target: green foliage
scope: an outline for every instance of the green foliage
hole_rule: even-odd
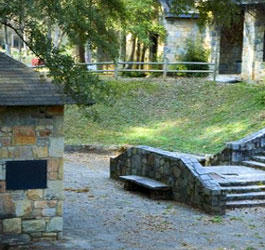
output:
[[[114,81],[108,82],[109,100],[107,104],[99,103],[86,109],[85,113],[90,115],[86,116],[74,106],[67,107],[65,119],[66,143],[72,143],[122,145],[126,144],[135,145],[146,145],[163,148],[167,150],[198,153],[216,153],[223,149],[226,142],[237,140],[253,132],[265,127],[265,118],[264,105],[256,101],[260,91],[264,91],[264,86],[247,84],[214,84],[199,78],[178,78],[178,80],[163,82],[156,80],[140,80]]]
[[[200,17],[199,21],[201,25],[210,24],[215,24],[221,27],[229,27],[237,18],[238,20],[238,15],[241,11],[241,7],[242,1],[240,0],[196,0],[198,1],[190,0],[172,0],[172,12],[178,13],[189,13],[192,9],[195,13],[199,13]]]
[[[210,219],[210,220],[212,223],[219,224],[223,223],[223,218],[220,216],[216,216]]]
[[[188,38],[186,42],[185,52],[179,57],[180,60],[184,62],[208,62],[210,51],[206,49],[205,49],[202,38],[200,37],[196,37],[198,38]],[[183,69],[192,70],[209,70],[209,66],[207,65],[178,65],[178,67],[182,67]],[[187,73],[186,76],[204,77],[208,75],[208,73]]]
[[[123,27],[126,32],[131,34],[139,39],[141,43],[147,45],[151,45],[150,34],[158,34],[161,38],[165,37],[166,33],[165,29],[159,20],[160,16],[160,6],[159,1],[153,0],[143,0],[139,1],[131,0],[123,0],[124,4],[126,7],[126,21]]]
[[[116,56],[118,49],[116,36],[113,31],[115,22],[110,21],[119,18],[124,12],[123,5],[120,0],[113,0],[109,1],[103,0],[97,0],[93,1],[87,0],[71,0],[67,1],[61,0],[56,1],[50,0],[14,0],[10,1],[0,0],[0,23],[7,26],[16,32],[19,37],[24,40],[32,52],[43,61],[49,69],[49,75],[56,84],[62,84],[66,94],[70,95],[81,104],[85,105],[92,100],[99,101],[105,100],[108,93],[106,84],[98,79],[95,75],[88,73],[86,67],[80,67],[75,65],[75,58],[63,47],[59,49],[55,47],[49,35],[53,26],[56,25],[67,35],[69,40],[73,43],[82,44],[89,42],[92,48],[96,47],[100,47],[104,50],[108,51],[113,58]],[[25,40],[23,34],[28,38]]]
[[[169,70],[186,70],[188,69],[187,66],[188,65],[170,65],[169,68]],[[183,72],[175,73],[170,72],[169,71],[168,76],[180,76],[182,77],[187,76],[187,73]]]

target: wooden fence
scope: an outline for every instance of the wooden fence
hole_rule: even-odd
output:
[[[163,79],[167,79],[168,73],[191,73],[189,74],[201,73],[212,74],[214,82],[216,81],[217,71],[217,63],[197,62],[169,62],[166,60],[163,62],[108,62],[103,62],[85,63],[81,63],[77,64],[87,66],[89,72],[94,73],[113,73],[113,74],[117,80],[120,73],[128,72],[151,73],[160,73],[163,75]],[[172,65],[194,65],[209,66],[209,70],[173,70],[168,67]],[[162,69],[138,69],[128,68],[129,64],[131,68],[136,65],[139,66],[151,65],[161,66]],[[111,69],[98,69],[98,66],[107,66],[107,67],[111,66]],[[33,68],[42,68],[46,66],[33,66]]]

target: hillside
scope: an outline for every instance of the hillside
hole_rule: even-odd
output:
[[[255,131],[265,127],[265,85],[252,85],[244,83],[234,84],[217,84],[200,79],[178,79],[167,83],[149,80],[139,81],[134,80],[126,81],[109,81],[112,89],[111,103],[105,104],[97,104],[81,112],[76,106],[67,106],[66,111],[65,123],[66,143],[79,144],[79,143],[88,144],[121,145],[127,144],[134,145],[147,145],[175,151],[198,153],[215,153],[221,150],[226,142],[235,140]]]

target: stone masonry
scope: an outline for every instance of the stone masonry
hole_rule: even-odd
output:
[[[244,161],[251,159],[251,157],[255,155],[264,151],[265,149],[265,129],[261,129],[263,130],[258,131],[239,140],[234,142],[228,142],[222,152],[219,153],[206,159],[206,164],[209,165],[237,165]]]
[[[208,213],[215,214],[224,214],[226,205],[226,193],[220,186],[216,180],[212,178],[208,171],[198,162],[198,160],[192,157],[179,156],[178,154],[157,149],[145,146],[140,146],[131,148],[116,158],[111,159],[110,166],[110,174],[111,178],[118,180],[119,176],[128,175],[135,175],[147,177],[160,181],[172,187],[173,199],[201,209]]]
[[[62,237],[63,223],[62,215],[63,193],[63,153],[64,149],[63,128],[63,122],[64,106],[31,106],[25,107],[21,106],[19,107],[0,107],[0,243],[8,242],[9,237],[13,241],[22,237],[23,241],[28,241],[42,239],[58,239]],[[48,189],[9,191],[5,190],[5,162],[13,160],[47,160],[48,172]]]

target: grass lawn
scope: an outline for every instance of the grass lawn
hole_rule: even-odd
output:
[[[135,145],[147,145],[173,151],[178,151],[204,154],[208,153],[212,154],[221,150],[226,142],[239,139],[248,134],[265,127],[265,85],[252,85],[244,83],[234,84],[215,84],[202,79],[179,79],[165,83],[159,80],[152,80],[110,81],[109,83],[112,87],[112,101],[108,105],[98,104],[83,111],[79,110],[77,106],[68,106],[66,110],[65,125],[66,143],[77,144],[91,144],[122,145],[126,144]]]

